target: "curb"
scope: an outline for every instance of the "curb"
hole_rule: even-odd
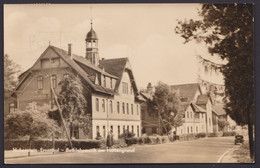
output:
[[[224,153],[221,155],[217,162],[218,163],[222,163],[223,160],[226,155],[235,150],[236,147],[232,147],[234,148],[229,149]]]

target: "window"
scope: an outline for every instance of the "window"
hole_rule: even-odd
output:
[[[118,138],[120,135],[120,126],[118,126]]]
[[[100,99],[96,98],[96,111],[99,111],[99,100]]]
[[[137,126],[137,137],[139,137],[139,126]]]
[[[124,94],[128,94],[128,84],[124,82],[123,83],[123,92]]]
[[[37,79],[37,88],[40,90],[44,89],[43,88],[43,77],[42,76],[38,76]]]
[[[123,126],[123,133],[125,133],[125,126]]]
[[[126,109],[127,107],[127,114],[129,114],[129,106],[127,102],[126,106],[127,104]]]
[[[133,93],[133,87],[131,85],[130,92],[131,96]]]
[[[123,114],[125,114],[125,104],[123,102],[122,105]]]
[[[110,88],[113,89],[112,77],[111,79],[110,77]]]
[[[105,88],[106,86],[106,78],[107,77],[103,76],[103,84]]]
[[[92,59],[94,65],[96,61],[96,60],[94,52],[93,54],[93,58]]]
[[[10,103],[9,106],[9,113],[14,113],[15,111],[15,104],[14,103]]]
[[[156,127],[152,127],[152,133],[155,134],[156,134],[157,131],[155,130],[157,130]]]
[[[127,129],[128,133],[130,130],[129,129],[129,125],[127,125]]]
[[[190,117],[193,118],[192,113],[191,111],[190,113]]]
[[[117,102],[117,112],[120,113],[120,104],[121,103]]]
[[[211,119],[209,117],[209,125],[211,125]]]
[[[104,113],[105,111],[105,101],[106,100],[102,99],[102,107]]]
[[[187,110],[187,118],[189,118],[189,112]]]
[[[105,139],[106,135],[106,128],[107,127],[103,126],[103,136]]]
[[[70,77],[69,74],[65,74],[64,73],[63,78],[69,78]]]
[[[133,104],[131,104],[131,112],[133,116]]]
[[[57,79],[56,75],[52,75],[51,78],[51,83],[53,88],[56,88],[57,84]]]
[[[134,126],[132,124],[132,133],[134,133]]]
[[[196,126],[196,131],[198,134],[198,126]]]
[[[187,133],[189,133],[189,127],[187,127]]]
[[[110,126],[110,131],[114,132],[113,131],[113,126]]]
[[[110,112],[113,113],[113,104],[111,99],[110,102]]]
[[[139,108],[137,104],[137,115],[139,115]]]
[[[100,133],[99,126],[96,126],[96,136],[99,137],[100,135]]]
[[[193,131],[192,125],[190,131],[191,129],[191,134]]]

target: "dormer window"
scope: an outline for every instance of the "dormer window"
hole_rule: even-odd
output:
[[[106,87],[106,78],[104,74],[103,79],[103,86]]]

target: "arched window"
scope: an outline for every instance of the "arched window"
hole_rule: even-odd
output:
[[[131,112],[133,115],[133,104],[131,104]]]
[[[110,102],[110,112],[113,113],[113,104],[111,99]]]
[[[106,100],[102,99],[102,107],[104,113],[105,111],[105,101]]]
[[[125,104],[123,102],[122,105],[123,114],[125,114]]]
[[[127,107],[127,114],[129,114],[129,104],[127,102],[126,106],[127,104],[126,109]]]
[[[99,100],[100,99],[96,98],[96,111],[99,111]]]
[[[120,104],[121,103],[117,102],[117,112],[120,113]]]

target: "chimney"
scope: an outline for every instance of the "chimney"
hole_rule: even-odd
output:
[[[71,56],[72,55],[71,48],[72,44],[68,44],[68,55]]]

